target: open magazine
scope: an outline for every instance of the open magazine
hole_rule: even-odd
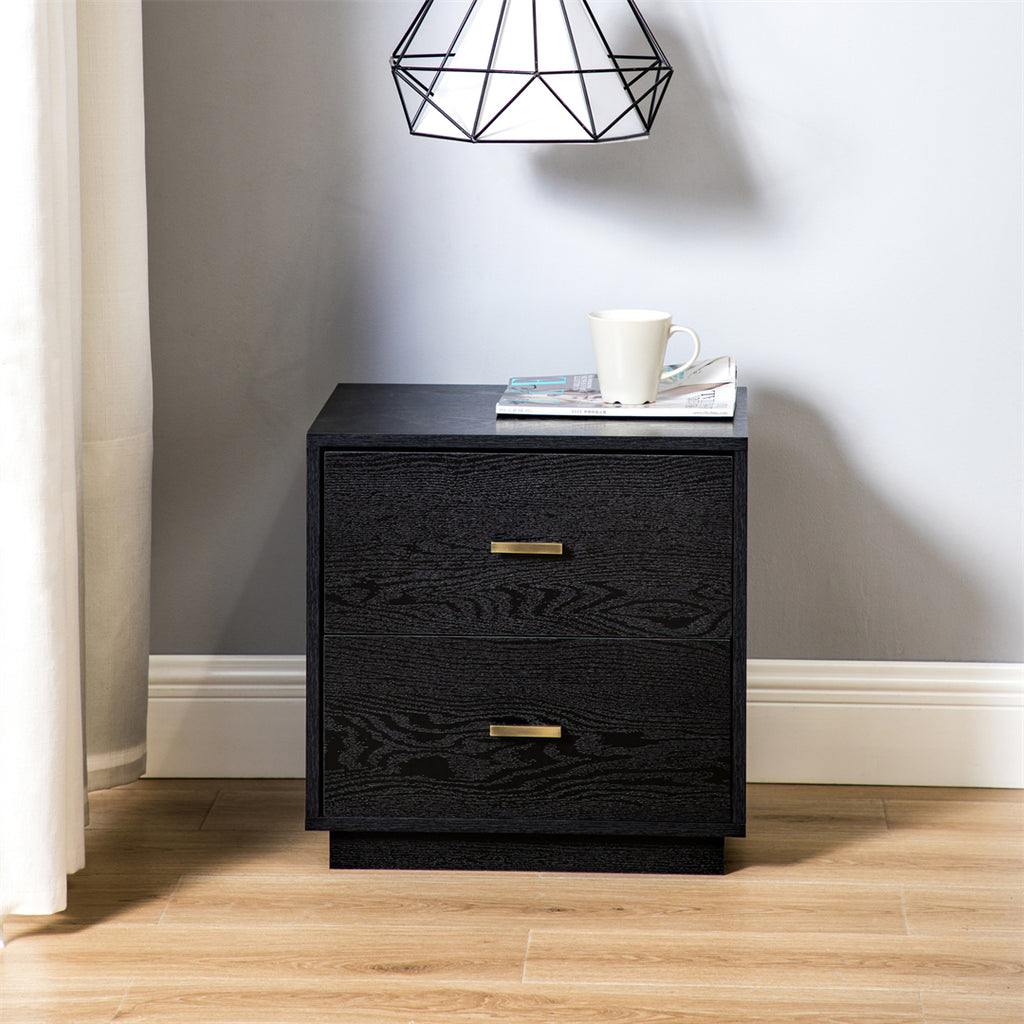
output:
[[[656,402],[639,406],[605,405],[601,397],[599,379],[595,373],[570,374],[512,378],[496,406],[497,415],[589,416],[663,418],[732,418],[735,412],[737,375],[735,361],[730,355],[697,362],[660,383]]]

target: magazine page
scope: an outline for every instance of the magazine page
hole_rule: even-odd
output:
[[[512,378],[496,406],[496,413],[508,415],[584,415],[622,417],[731,417],[735,413],[737,368],[731,355],[701,361],[660,383],[656,402],[640,406],[605,405],[601,397],[599,380],[595,373],[565,374]],[[677,369],[667,365],[666,371]]]

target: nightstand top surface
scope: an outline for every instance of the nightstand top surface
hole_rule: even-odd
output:
[[[741,451],[747,448],[747,388],[738,388],[736,412],[733,419],[614,418],[558,416],[496,416],[495,405],[505,388],[499,385],[376,384],[338,384],[308,432],[309,443],[324,446],[353,447],[397,447],[590,450]]]

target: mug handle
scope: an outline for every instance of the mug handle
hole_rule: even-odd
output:
[[[683,364],[673,366],[671,369],[663,371],[660,375],[661,381],[667,381],[680,375],[687,369],[692,366],[699,356],[700,352],[700,341],[696,332],[691,328],[672,324],[669,329],[669,336],[678,332],[685,332],[692,336],[694,344],[694,350],[690,359]]]

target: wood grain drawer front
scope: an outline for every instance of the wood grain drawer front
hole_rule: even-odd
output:
[[[731,634],[733,464],[731,455],[660,455],[327,451],[323,463],[323,534],[324,632],[558,636],[727,637]],[[491,553],[492,541],[562,544],[561,553],[515,554]]]
[[[716,822],[731,821],[731,644],[723,641],[545,639],[363,636],[327,638],[324,645],[323,807],[326,817],[346,819],[346,827],[395,830],[588,831],[673,834],[675,823]],[[491,724],[560,726],[560,737],[491,737]]]

